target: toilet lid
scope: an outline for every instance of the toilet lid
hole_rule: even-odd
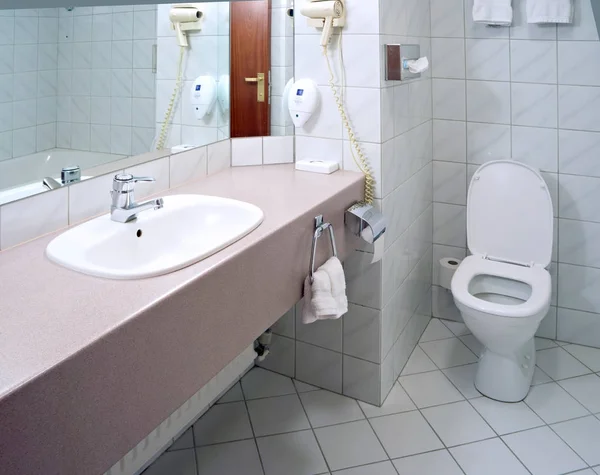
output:
[[[467,207],[467,230],[468,246],[473,254],[485,255],[499,260],[527,265],[534,263],[546,267],[550,264],[552,251],[553,233],[553,207],[548,187],[539,173],[531,167],[515,161],[502,160],[487,163],[480,167],[473,176],[469,189]]]

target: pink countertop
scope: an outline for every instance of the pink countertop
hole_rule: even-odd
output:
[[[308,268],[313,216],[320,214],[335,225],[340,254],[345,257],[355,243],[343,227],[343,211],[362,196],[362,175],[351,172],[340,172],[327,176],[294,171],[292,164],[262,167],[234,168],[163,194],[206,194],[242,200],[259,206],[265,213],[265,221],[253,233],[218,253],[181,271],[155,278],[132,281],[105,280],[76,273],[53,264],[44,255],[45,248],[56,233],[0,253],[0,443],[0,466],[4,474],[101,474],[224,367],[301,297],[301,282]]]

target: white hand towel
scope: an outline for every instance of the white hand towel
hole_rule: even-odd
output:
[[[312,303],[312,286],[310,276],[307,276],[304,283],[304,296],[302,302],[302,324],[309,324],[313,323],[317,320]]]
[[[509,26],[512,24],[513,12],[511,4],[511,0],[474,0],[473,13],[473,20],[477,23],[484,23],[489,25],[504,26]]]
[[[346,294],[346,283],[344,271],[341,263],[337,257],[332,257],[320,268],[327,273],[330,279],[333,299],[336,301],[337,309],[335,318],[339,318],[348,312],[348,302]]]
[[[337,318],[338,308],[336,301],[333,297],[329,275],[320,268],[313,275],[312,283],[309,275],[305,281],[304,290],[304,299],[302,311],[302,317],[303,323],[308,324],[318,320]]]
[[[312,305],[315,316],[319,319],[325,319],[336,318],[338,307],[332,291],[332,284],[329,275],[321,267],[313,275],[313,280],[311,288],[312,296]]]
[[[573,19],[573,0],[527,0],[527,15],[528,23],[532,24],[555,23],[565,24],[572,23]]]
[[[346,285],[344,272],[340,261],[336,258],[331,258],[320,268],[314,273],[312,283],[309,275],[305,280],[304,285],[304,297],[302,305],[302,322],[305,324],[313,323],[318,320],[335,319],[339,318],[348,312],[348,303],[346,295]]]

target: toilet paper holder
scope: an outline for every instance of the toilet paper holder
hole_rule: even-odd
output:
[[[385,234],[387,227],[387,221],[384,215],[375,209],[372,205],[365,204],[361,204],[348,209],[345,214],[345,224],[353,234],[364,239],[365,237],[363,233],[369,229],[372,234],[372,241],[369,243],[373,243],[380,239]]]
[[[385,69],[387,81],[404,81],[421,77],[421,72],[412,72],[409,63],[422,59],[420,45],[416,44],[385,44],[385,56],[386,62]]]

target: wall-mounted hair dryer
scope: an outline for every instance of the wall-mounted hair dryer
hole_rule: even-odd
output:
[[[196,31],[201,29],[201,23],[202,13],[199,9],[192,5],[186,4],[183,4],[172,7],[169,14],[169,18],[176,33],[179,45],[186,48],[188,44],[186,32],[191,31]]]
[[[300,9],[301,14],[309,18],[308,25],[317,28],[323,28],[321,42],[321,46],[327,46],[333,33],[333,27],[345,27],[345,18],[346,14],[344,0],[307,0]]]

